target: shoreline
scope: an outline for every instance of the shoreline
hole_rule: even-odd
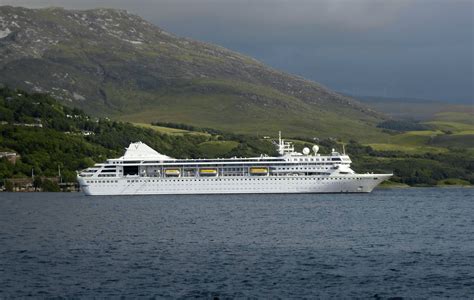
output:
[[[423,185],[417,186],[412,186],[400,184],[395,184],[393,185],[381,185],[376,187],[375,189],[401,189],[420,188],[474,188],[474,185],[443,185],[425,186],[421,186]]]
[[[401,184],[387,184],[385,185],[381,185],[377,186],[374,190],[400,189],[426,188],[438,188],[442,189],[457,188],[474,188],[474,185],[446,185],[424,186],[412,186]],[[81,193],[83,192],[79,190],[71,191],[12,191],[0,190],[0,193]],[[319,193],[315,193],[313,194],[317,194]]]

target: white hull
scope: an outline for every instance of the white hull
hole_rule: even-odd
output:
[[[392,174],[352,174],[350,175],[326,176],[252,176],[218,177],[206,178],[200,177],[182,178],[131,177],[91,180],[79,177],[78,179],[83,192],[87,195],[147,195],[170,194],[247,194],[270,193],[369,193],[380,183],[389,178]]]

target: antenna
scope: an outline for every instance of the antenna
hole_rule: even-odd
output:
[[[343,155],[346,155],[345,149],[345,145],[346,144],[342,143],[343,151]]]
[[[58,175],[60,182],[61,183],[62,183],[61,170],[60,164],[58,164]]]
[[[277,144],[276,141],[272,141],[272,142],[276,147],[277,145],[278,153],[281,155],[289,154],[294,153],[294,147],[293,147],[291,142],[285,142],[285,141],[281,136],[281,131],[279,131],[279,139]]]

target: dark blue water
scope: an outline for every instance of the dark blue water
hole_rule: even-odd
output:
[[[472,297],[474,293],[474,189],[421,189],[377,190],[371,194],[355,195],[278,195],[86,197],[78,193],[60,193],[0,194],[0,297],[53,297],[111,297],[115,296],[181,298],[197,297],[212,298],[256,297],[260,298],[369,297]]]

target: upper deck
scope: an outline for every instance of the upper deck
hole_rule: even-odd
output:
[[[334,150],[328,155],[322,156],[318,153],[319,147],[314,144],[311,155],[309,148],[303,149],[303,153],[296,152],[291,142],[287,142],[281,138],[281,132],[278,141],[274,143],[280,156],[276,157],[268,156],[263,154],[259,157],[253,157],[247,158],[241,157],[206,159],[178,159],[163,155],[142,142],[131,143],[122,157],[114,159],[108,159],[107,163],[112,165],[123,164],[147,164],[173,165],[180,164],[187,165],[228,164],[274,163],[276,164],[287,163],[311,163],[318,162],[322,163],[333,162],[338,162],[351,163],[350,158],[344,154],[342,155]]]
[[[354,173],[350,168],[351,161],[348,155],[338,153],[333,149],[329,155],[322,155],[318,154],[319,147],[315,145],[312,152],[307,148],[303,149],[303,153],[296,152],[291,144],[280,138],[276,145],[280,156],[276,157],[261,155],[260,157],[242,158],[241,157],[208,159],[176,159],[159,153],[145,144],[140,142],[130,144],[122,158],[109,159],[104,163],[98,164],[80,173],[80,177],[110,177],[133,176],[150,176],[154,177],[171,176],[235,176],[258,175],[277,176],[282,174],[291,175],[329,175],[334,173],[343,174],[350,174]]]
[[[289,164],[312,163],[351,163],[349,156],[340,154],[336,152],[331,155],[324,156],[318,155],[305,155],[295,156],[273,157],[266,156],[249,158],[227,158],[205,159],[169,159],[165,160],[145,159],[124,159],[120,158],[116,159],[108,159],[106,164],[117,165],[134,165],[138,164],[143,165],[199,165],[217,164],[219,165],[228,164],[252,164],[256,163],[275,164]]]

